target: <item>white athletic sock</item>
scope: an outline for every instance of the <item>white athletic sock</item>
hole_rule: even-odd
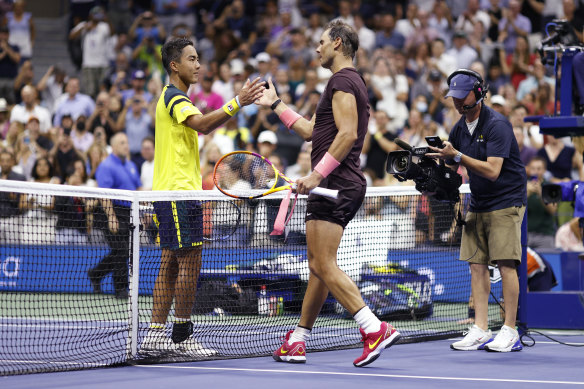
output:
[[[358,324],[363,330],[366,333],[378,332],[381,326],[381,322],[373,313],[368,306],[365,306],[354,315],[354,318]]]
[[[291,335],[288,341],[288,344],[291,345],[296,342],[307,342],[309,338],[311,333],[310,329],[304,327],[296,326],[295,330],[294,331]]]

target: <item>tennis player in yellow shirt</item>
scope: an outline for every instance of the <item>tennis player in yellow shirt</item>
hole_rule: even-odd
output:
[[[208,134],[232,118],[242,107],[253,103],[263,94],[264,84],[259,78],[245,83],[238,95],[221,108],[203,115],[191,102],[185,93],[190,85],[197,82],[200,67],[198,54],[192,42],[182,37],[165,43],[161,50],[163,64],[170,77],[170,84],[164,87],[156,107],[156,127],[153,190],[202,190],[198,138],[199,133]],[[203,216],[200,201],[160,201],[154,203],[162,251],[160,268],[154,289],[152,318],[148,334],[140,346],[140,353],[147,354],[178,351],[197,356],[210,356],[216,354],[215,350],[207,349],[193,337],[193,324],[190,318],[195,296],[202,258]],[[173,300],[175,305],[175,318],[170,339],[166,335],[164,329]]]

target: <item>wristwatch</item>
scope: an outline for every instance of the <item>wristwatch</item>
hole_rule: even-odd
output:
[[[461,160],[463,153],[459,151],[453,159],[456,163],[460,163],[461,161]]]

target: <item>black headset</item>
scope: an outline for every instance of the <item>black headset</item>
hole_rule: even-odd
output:
[[[488,86],[484,84],[484,81],[480,74],[474,71],[467,69],[459,69],[450,74],[447,80],[448,85],[450,88],[450,84],[453,77],[459,74],[467,75],[475,78],[476,80],[473,85],[473,91],[476,99],[476,103],[471,106],[464,106],[463,108],[467,109],[467,110],[472,108],[482,101],[485,97],[488,91]]]

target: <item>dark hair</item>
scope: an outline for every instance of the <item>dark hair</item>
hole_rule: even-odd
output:
[[[190,45],[194,47],[193,42],[185,38],[177,38],[169,41],[165,43],[161,49],[161,52],[163,65],[169,75],[171,74],[170,62],[175,62],[179,62],[182,54],[182,51],[185,47]]]
[[[155,144],[155,138],[151,136],[147,136],[143,138],[142,143],[142,144],[147,141],[151,142],[154,146]]]
[[[31,174],[31,177],[36,180],[40,178],[36,170],[39,163],[39,162],[43,160],[47,162],[49,169],[48,176],[51,177],[55,176],[55,170],[53,165],[48,158],[44,157],[43,157],[36,159],[36,160],[33,166]]]
[[[340,37],[342,44],[342,53],[347,57],[354,58],[355,54],[359,47],[359,38],[357,33],[351,26],[344,22],[340,20],[335,20],[326,25],[325,30],[329,30],[329,38],[333,41]]]

